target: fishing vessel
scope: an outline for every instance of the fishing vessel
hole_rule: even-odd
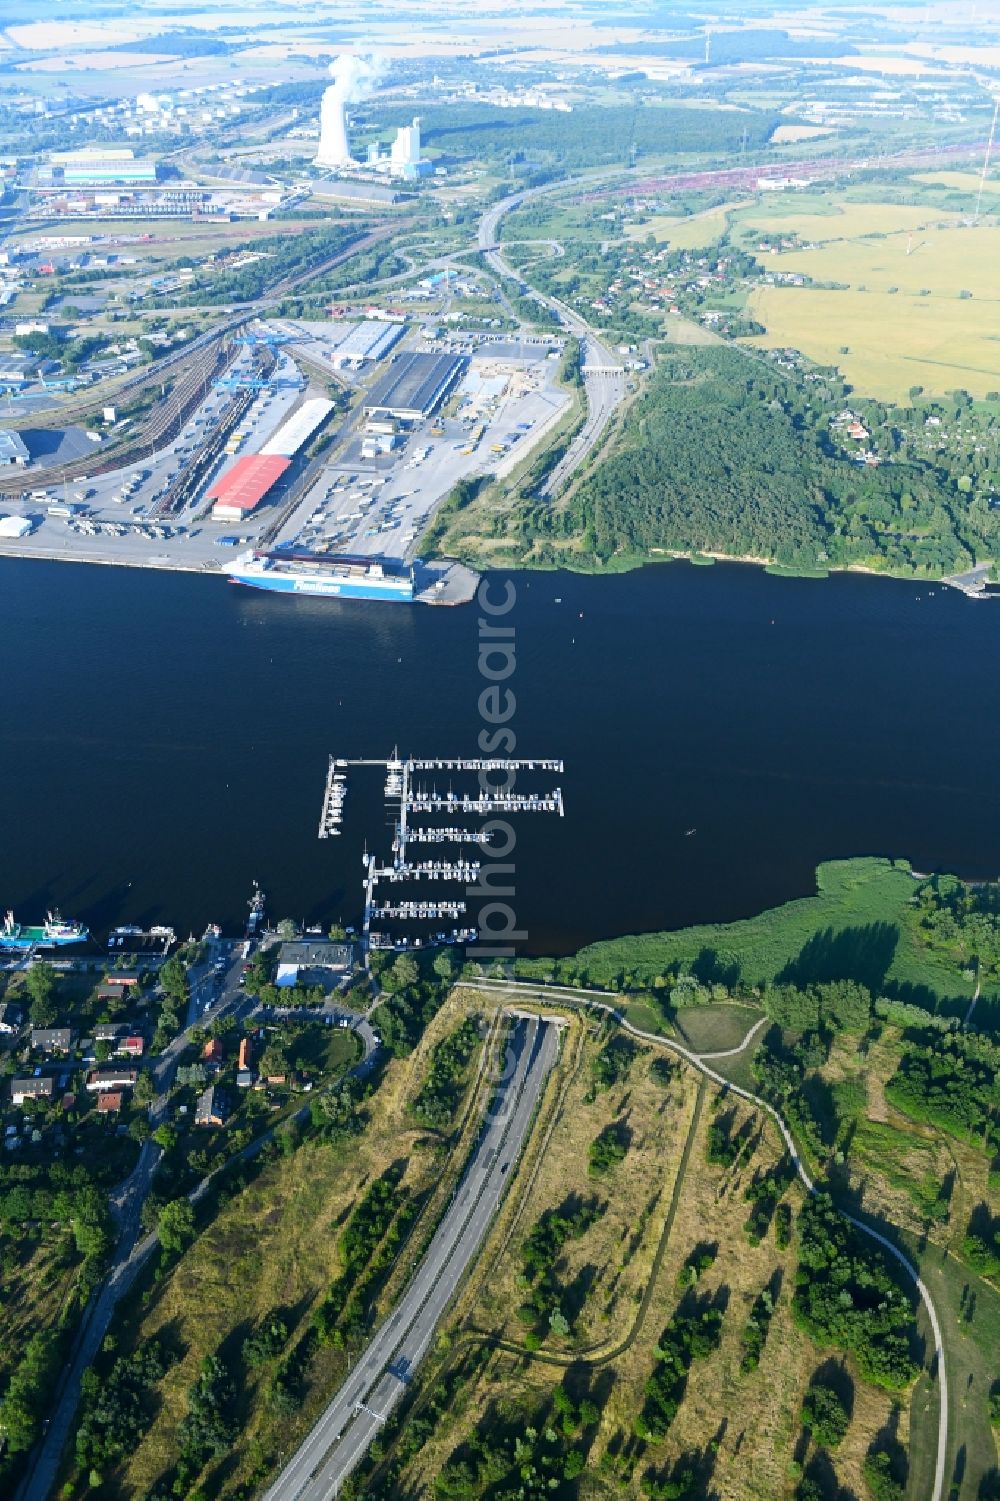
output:
[[[64,919],[56,912],[48,912],[42,925],[27,925],[16,922],[12,911],[8,911],[0,931],[0,949],[13,950],[27,950],[35,948],[54,948],[84,942],[89,936],[89,930],[78,922]]]
[[[370,557],[289,552],[260,554],[250,551],[237,558],[228,570],[231,581],[261,590],[308,596],[410,602],[414,599],[413,573],[409,565]]]

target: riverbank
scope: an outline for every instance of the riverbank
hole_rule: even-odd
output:
[[[907,860],[865,857],[822,863],[816,871],[815,893],[733,923],[710,923],[673,931],[639,933],[590,944],[568,959],[518,959],[517,974],[521,978],[619,988],[626,978],[631,985],[663,990],[678,972],[689,974],[710,994],[712,986],[757,988],[784,983],[802,985],[836,979],[854,979],[876,994],[910,1001],[933,1013],[964,1017],[975,988],[974,974],[919,937],[913,903],[922,886],[936,878],[917,876]],[[983,1009],[984,1023],[997,999],[991,988],[991,1004]]]

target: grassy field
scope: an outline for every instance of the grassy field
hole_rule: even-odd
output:
[[[774,210],[752,209],[740,216],[735,238],[749,247],[764,233],[795,234],[813,247],[782,252],[773,262],[774,271],[805,274],[815,282],[840,283],[840,287],[765,286],[754,289],[748,310],[768,331],[752,342],[763,347],[794,347],[821,363],[836,365],[856,389],[865,394],[903,402],[913,384],[938,394],[961,386],[980,398],[999,386],[995,344],[1000,335],[1000,303],[994,271],[1000,257],[1000,231],[994,215],[973,227],[961,215],[925,206],[848,202],[834,205],[834,211],[817,212],[817,202],[791,200]],[[995,212],[996,197],[985,202]]]
[[[671,250],[697,250],[714,243],[726,230],[730,215],[738,205],[727,205],[710,209],[687,217],[653,216],[646,223],[627,226],[625,233],[630,238],[642,240],[652,232],[658,240],[666,240]]]
[[[279,1314],[290,1334],[285,1350],[292,1350],[309,1328],[313,1310],[340,1271],[339,1233],[365,1188],[394,1164],[403,1167],[403,1185],[430,1207],[452,1191],[452,1167],[467,1141],[452,1151],[433,1134],[418,1127],[409,1107],[425,1077],[429,1050],[471,1010],[466,998],[456,993],[438,1014],[411,1059],[392,1061],[369,1107],[371,1122],[362,1135],[335,1146],[310,1141],[267,1165],[253,1183],[221,1208],[164,1279],[140,1284],[123,1307],[115,1328],[119,1350],[126,1352],[158,1336],[181,1357],[156,1388],[151,1426],[137,1437],[131,1457],[102,1493],[120,1498],[142,1498],[177,1459],[177,1428],[187,1409],[186,1395],[205,1356],[220,1350],[240,1376],[234,1414],[242,1438],[237,1450],[213,1473],[211,1494],[222,1498],[237,1493],[263,1459],[296,1442],[346,1368],[346,1352],[322,1345],[305,1369],[300,1410],[291,1415],[275,1413],[264,1398],[270,1371],[242,1371],[239,1352],[244,1338],[270,1315]],[[394,1298],[409,1264],[400,1258],[381,1296]],[[329,1047],[342,1050],[353,1041],[333,1031]]]
[[[703,1053],[727,1050],[739,1046],[762,1013],[751,1007],[720,1003],[701,1006],[682,1007],[675,1015],[674,1020],[676,1029],[682,1041],[695,1052]]]
[[[771,1230],[753,1247],[742,1228],[748,1210],[743,1193],[754,1171],[774,1164],[781,1152],[776,1132],[752,1110],[736,1102],[731,1130],[746,1130],[746,1157],[732,1167],[712,1166],[707,1159],[707,1135],[716,1111],[731,1108],[680,1064],[665,1089],[649,1072],[652,1050],[636,1060],[627,1078],[592,1102],[586,1100],[587,1065],[596,1045],[592,1036],[563,1050],[567,1076],[540,1171],[513,1185],[525,1198],[514,1230],[499,1226],[479,1279],[439,1347],[446,1367],[476,1349],[483,1359],[448,1403],[421,1449],[404,1468],[391,1493],[426,1501],[453,1452],[488,1413],[492,1433],[511,1423],[518,1432],[541,1420],[556,1383],[593,1397],[600,1411],[597,1427],[585,1436],[586,1465],[579,1494],[588,1498],[641,1497],[646,1471],[663,1472],[686,1456],[702,1466],[703,1491],[725,1501],[774,1501],[792,1496],[796,1485],[793,1459],[808,1470],[816,1453],[802,1432],[799,1411],[804,1388],[824,1357],[795,1326],[789,1307],[794,1272],[794,1247],[779,1251]],[[647,1202],[649,1164],[624,1164],[598,1187],[608,1210],[579,1240],[569,1242],[556,1270],[564,1282],[594,1272],[588,1335],[596,1342],[547,1340],[538,1353],[514,1352],[524,1333],[512,1312],[525,1293],[516,1284],[519,1244],[542,1210],[561,1204],[569,1193],[593,1191],[584,1167],[586,1138],[598,1121],[625,1109],[644,1122],[640,1156],[660,1139],[659,1194]],[[678,1276],[692,1256],[708,1251],[711,1265],[699,1275],[696,1292],[725,1308],[721,1344],[692,1366],[677,1416],[662,1441],[642,1443],[632,1433],[663,1326],[685,1299]],[[891,1416],[888,1396],[855,1380],[853,1417],[847,1437],[832,1461],[837,1480],[853,1496],[865,1495],[860,1469],[871,1440]],[[742,1371],[740,1335],[755,1298],[766,1285],[777,1289],[776,1308],[761,1366],[750,1373]],[[476,1329],[489,1329],[500,1343],[484,1348]],[[789,1191],[796,1208],[802,1200],[795,1186]],[[905,1442],[908,1413],[902,1411],[901,1430]],[[468,1494],[494,1494],[475,1486]],[[622,1254],[638,1241],[633,1257]]]
[[[518,960],[518,973],[529,978],[576,978],[600,987],[614,987],[624,978],[648,986],[680,967],[691,969],[702,981],[761,986],[784,977],[798,981],[854,977],[880,994],[890,994],[958,1014],[966,1004],[973,988],[957,969],[920,947],[908,924],[908,904],[918,887],[906,862],[866,858],[822,864],[817,871],[817,893],[735,923],[704,925],[672,932],[642,934],[590,944],[569,960]]]

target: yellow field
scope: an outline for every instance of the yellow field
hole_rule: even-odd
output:
[[[922,385],[929,394],[963,388],[979,398],[1000,387],[1000,360],[996,351],[1000,333],[1000,303],[961,302],[850,292],[815,291],[808,289],[765,288],[753,294],[749,310],[768,330],[767,334],[749,342],[766,347],[794,347],[821,363],[835,365],[859,393],[904,402],[910,385]]]
[[[898,205],[851,204],[834,217],[807,215],[768,221],[818,242],[819,249],[788,252],[775,259],[775,270],[804,273],[814,280],[847,283],[848,290],[782,287],[759,288],[751,295],[750,311],[769,331],[754,342],[767,347],[793,347],[821,362],[836,365],[860,393],[901,401],[914,383],[936,394],[962,386],[978,397],[1000,388],[1000,303],[994,270],[1000,262],[1000,229],[991,224],[969,227],[961,218]]]
[[[930,173],[915,174],[913,180],[917,182],[947,187],[966,192],[974,199],[979,190],[981,175],[974,172],[942,171]],[[1000,179],[993,177],[987,177],[983,185],[984,193],[1000,194]]]
[[[931,226],[956,226],[962,224],[962,215],[924,206],[853,202],[829,206],[829,200],[819,200],[828,206],[827,212],[808,212],[818,202],[815,198],[803,206],[804,212],[796,212],[796,199],[787,197],[771,211],[765,204],[739,215],[738,224],[752,227],[755,231],[795,233],[804,241],[819,243],[850,240],[873,234],[890,234],[929,231]],[[781,269],[802,269],[789,267],[783,259]]]

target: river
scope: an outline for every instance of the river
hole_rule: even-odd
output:
[[[518,754],[565,757],[566,818],[527,816],[518,825],[514,906],[530,952],[567,952],[599,936],[741,916],[811,890],[818,861],[866,852],[907,856],[919,870],[950,869],[978,878],[1000,871],[1000,786],[996,748],[1000,714],[1000,604],[972,602],[940,587],[846,575],[823,581],[776,579],[752,566],[668,564],[605,580],[564,574],[516,574],[514,694]],[[241,922],[254,877],[266,888],[271,917],[358,919],[363,840],[384,849],[388,830],[380,778],[352,780],[344,838],[319,842],[316,833],[327,755],[475,755],[479,718],[478,611],[295,600],[243,591],[212,577],[4,560],[0,564],[3,685],[0,712],[0,904],[33,922],[52,904],[100,931],[115,923],[169,921],[181,932]]]

